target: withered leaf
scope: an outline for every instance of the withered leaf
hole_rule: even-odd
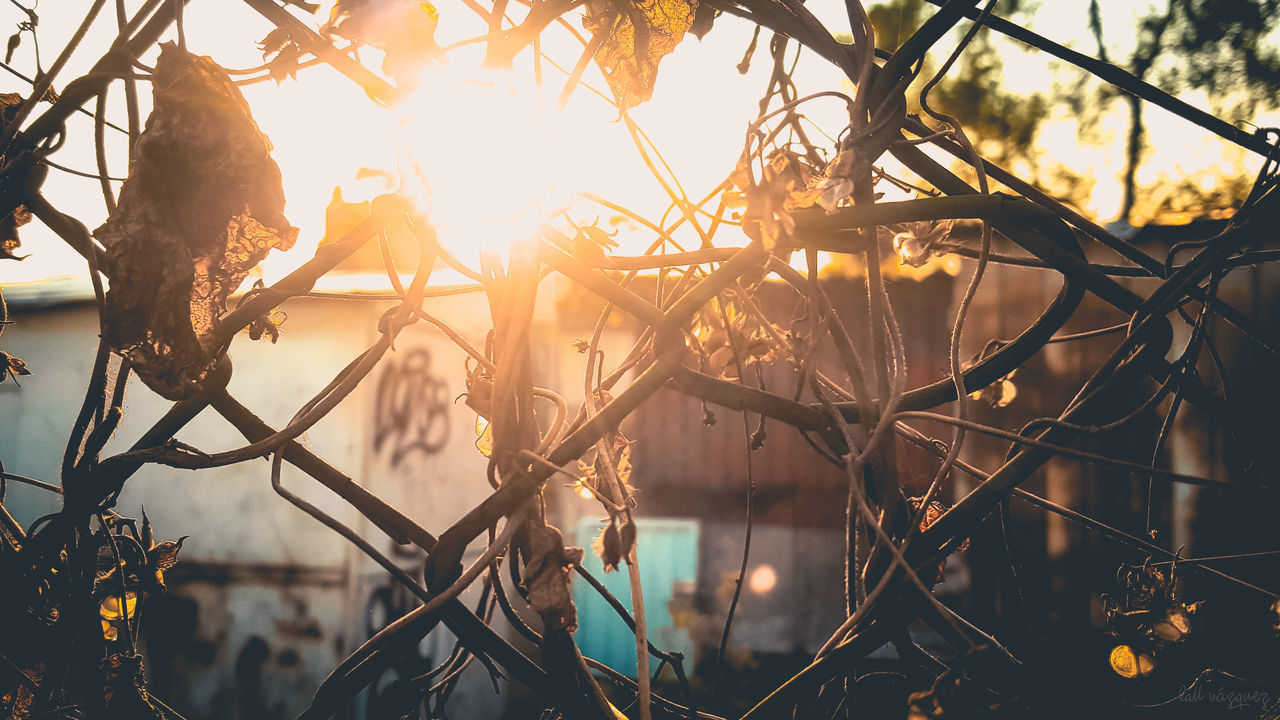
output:
[[[731,176],[732,182],[741,190],[746,206],[742,219],[742,230],[752,239],[760,242],[770,251],[779,244],[790,240],[794,231],[795,221],[790,211],[794,206],[791,200],[794,190],[806,187],[814,171],[797,153],[780,148],[772,153],[764,164],[759,180],[753,178],[749,161],[741,161]]]
[[[324,34],[335,34],[350,40],[374,46],[386,53],[381,69],[403,87],[414,85],[420,70],[439,56],[440,49],[434,38],[439,12],[432,3],[419,0],[338,0],[332,8],[329,20],[321,29]]]
[[[251,340],[257,341],[265,337],[273,344],[277,342],[281,333],[281,326],[287,318],[287,313],[281,310],[276,309],[254,320],[246,330]]]
[[[937,500],[931,500],[919,522],[919,528],[922,532],[934,523],[950,508]],[[922,576],[923,580],[931,586],[941,581],[946,562],[945,557],[936,565],[936,571],[930,576]],[[910,497],[907,502],[911,512],[915,513],[919,512],[923,501],[923,497]],[[966,537],[952,550],[966,551],[969,547],[969,541]]]
[[[7,124],[15,117],[24,99],[19,93],[0,93],[0,120]]]
[[[31,711],[35,702],[45,674],[45,664],[37,663],[28,668],[17,668],[26,676],[30,683],[18,682],[7,682],[0,694],[0,716],[8,720],[25,720],[32,717]]]
[[[525,582],[530,606],[542,615],[548,632],[563,630],[572,633],[577,627],[576,609],[569,586],[570,567],[581,562],[583,555],[582,548],[564,546],[562,534],[557,528],[546,525],[529,527],[529,553],[525,568]]]
[[[94,233],[107,250],[106,271],[111,280],[104,337],[114,349],[128,354],[133,368],[149,387],[169,400],[189,397],[214,364],[214,323],[226,307],[227,297],[271,248],[289,249],[298,233],[283,216],[284,199],[280,170],[270,156],[271,144],[253,120],[246,102],[223,69],[207,57],[195,57],[170,43],[163,45],[154,76],[154,109],[141,136],[115,213]]]
[[[0,194],[0,213],[4,213],[0,220],[0,259],[21,260],[29,256],[19,256],[15,253],[21,245],[17,229],[32,220],[32,213],[23,205],[16,202],[21,193],[15,188],[5,186]],[[23,97],[17,93],[0,93],[0,124],[8,124],[15,115],[23,101]]]
[[[621,536],[616,520],[612,519],[597,538],[593,545],[593,549],[600,556],[603,568],[606,573],[615,571],[624,558]]]
[[[175,541],[168,541],[154,542],[154,534],[148,539],[144,540],[148,545],[145,557],[145,565],[148,572],[142,585],[153,592],[164,593],[167,589],[165,582],[164,573],[176,565],[178,561],[178,556],[184,542],[188,536],[183,536]]]
[[[178,555],[185,540],[189,536],[182,536],[176,541],[161,541],[147,552],[148,562],[160,571],[168,570],[177,564]]]
[[[282,83],[285,78],[295,78],[303,52],[301,48],[294,40],[289,29],[285,28],[277,28],[268,33],[258,44],[263,53],[263,58],[270,58],[267,63],[268,76],[278,84]]]
[[[474,370],[469,371],[465,381],[467,391],[465,402],[470,407],[480,416],[487,419],[491,416],[493,409],[493,379],[482,366],[477,365]]]
[[[673,51],[694,23],[698,7],[698,0],[590,0],[587,5],[586,27],[604,40],[594,57],[619,102],[620,109],[625,110],[649,99],[653,92],[658,65],[662,58]]]
[[[282,48],[268,64],[269,75],[278,85],[286,79],[296,79],[296,73],[300,64],[302,52],[298,44],[290,43]]]
[[[693,34],[700,40],[711,30],[715,19],[719,15],[719,11],[705,3],[699,3],[695,12],[695,16],[689,31]]]
[[[0,259],[23,260],[29,255],[18,256],[14,252],[22,245],[17,231],[18,228],[30,222],[33,214],[23,205],[17,205],[0,220]]]
[[[618,232],[608,233],[594,224],[583,227],[578,227],[574,236],[571,240],[571,249],[575,257],[585,262],[598,265],[608,263],[606,252],[618,248],[618,242],[614,239]]]
[[[279,52],[293,42],[291,32],[286,28],[275,28],[266,35],[262,40],[258,42],[258,47],[262,50],[264,59]]]
[[[0,351],[0,382],[3,382],[10,377],[13,377],[16,384],[18,376],[26,376],[31,374],[25,361],[6,352]]]

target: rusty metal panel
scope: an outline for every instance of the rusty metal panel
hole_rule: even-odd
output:
[[[637,440],[633,450],[634,482],[640,490],[641,512],[712,517],[722,514],[731,495],[746,492],[746,440],[739,412],[710,405],[715,424],[704,423],[704,406],[698,401],[668,388],[654,395],[623,425],[627,435]],[[758,511],[771,522],[794,526],[829,526],[843,524],[847,472],[819,454],[794,428],[768,420],[764,445],[752,457]],[[907,357],[925,359],[907,367],[910,388],[946,378],[948,317],[953,279],[940,273],[919,282],[901,282],[889,290],[902,331]],[[860,353],[867,357],[872,350],[860,338],[865,335],[866,299],[862,282],[838,281],[828,283],[833,305],[846,323]],[[805,313],[788,287],[769,282],[760,291],[760,305],[785,332],[793,319]],[[773,363],[763,371],[767,390],[790,397],[796,384],[796,372],[788,366]],[[899,464],[907,486],[928,485],[929,469],[927,463],[904,461]],[[814,358],[814,366],[836,379],[845,380],[830,347],[823,347]],[[754,433],[760,418],[750,417],[750,432]],[[747,372],[749,382],[755,385],[755,373]]]

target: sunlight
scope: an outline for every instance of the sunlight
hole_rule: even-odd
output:
[[[307,69],[277,88],[273,83],[246,88],[261,127],[271,138],[283,170],[289,219],[303,230],[298,249],[286,256],[274,254],[261,266],[268,283],[299,265],[324,232],[325,205],[338,187],[347,203],[360,203],[395,188],[412,198],[434,226],[443,247],[475,269],[481,252],[495,252],[502,259],[511,244],[532,237],[546,223],[572,236],[573,228],[596,224],[618,242],[617,255],[640,255],[655,239],[655,234],[621,212],[583,197],[587,191],[655,221],[668,209],[669,197],[649,172],[615,106],[598,92],[609,95],[595,63],[591,63],[563,109],[556,105],[568,72],[582,51],[581,40],[555,25],[542,36],[540,65],[528,50],[516,57],[510,70],[485,70],[482,45],[462,45],[419,74],[416,89],[391,110],[364,101],[360,88],[323,66]],[[735,52],[750,38],[747,28],[726,26],[704,42],[685,42],[667,59],[655,97],[630,113],[658,149],[648,149],[655,164],[670,163],[667,183],[700,199],[733,168],[743,140],[738,132],[723,132],[753,113],[759,87],[769,70],[766,62],[745,76],[730,69],[716,76],[717,103],[705,103],[706,84],[713,81],[698,67],[708,54]],[[486,31],[457,7],[441,7],[436,39],[443,47]],[[671,235],[691,248],[698,245],[698,234],[686,223]],[[366,67],[378,68],[383,55],[366,47],[359,58]],[[728,231],[724,244],[746,243],[746,239]],[[698,107],[699,123],[689,124],[688,108]],[[326,146],[323,162],[316,159],[317,146]],[[449,283],[458,279],[444,272],[438,278]],[[277,100],[281,89],[288,90],[286,103]]]
[[[574,147],[568,131],[572,126],[564,114],[548,109],[545,96],[517,81],[514,72],[444,67],[424,71],[419,89],[396,109],[401,117],[399,147],[401,190],[419,203],[435,227],[442,245],[470,265],[482,250],[504,255],[511,243],[533,236],[539,227],[567,209],[573,196],[582,189],[581,154],[570,151]]]

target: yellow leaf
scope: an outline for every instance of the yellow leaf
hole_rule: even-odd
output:
[[[122,619],[124,617],[132,618],[136,609],[137,599],[136,593],[132,591],[128,591],[125,595],[125,614],[122,616],[121,609],[120,600],[118,595],[109,595],[100,602],[100,617],[105,621],[113,621]]]
[[[1118,645],[1111,651],[1109,659],[1112,669],[1121,676],[1130,679],[1137,678],[1139,673],[1137,655],[1132,648],[1127,645]]]
[[[586,26],[604,39],[594,58],[619,102],[620,109],[625,110],[649,99],[653,91],[658,64],[662,58],[674,50],[693,23],[698,0],[594,0],[588,3]]]
[[[493,439],[492,430],[489,421],[482,416],[477,416],[476,425],[476,430],[477,438],[475,445],[478,451],[485,457],[491,457],[493,449]]]

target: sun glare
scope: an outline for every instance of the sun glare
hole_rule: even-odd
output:
[[[518,81],[515,72],[442,67],[426,70],[417,91],[398,106],[401,191],[420,203],[445,247],[470,265],[481,250],[503,254],[512,243],[534,236],[540,226],[568,209],[581,177],[567,130],[568,120],[548,105],[537,89]]]

